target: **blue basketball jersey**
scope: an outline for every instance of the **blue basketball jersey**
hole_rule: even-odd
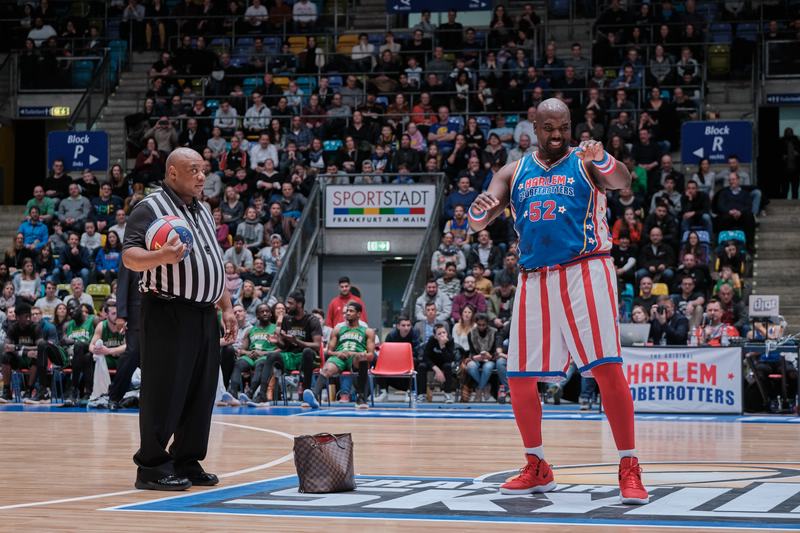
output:
[[[519,236],[519,247],[520,265],[527,269],[558,265],[589,255],[611,251],[612,243],[606,217],[606,197],[604,192],[593,182],[583,161],[577,156],[575,148],[571,148],[565,156],[551,165],[547,165],[540,160],[535,152],[525,156],[518,162],[511,181],[510,202],[516,232]]]

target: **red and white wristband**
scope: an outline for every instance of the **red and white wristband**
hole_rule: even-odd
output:
[[[592,162],[596,169],[602,174],[606,175],[610,174],[615,171],[616,165],[616,159],[610,156],[608,152],[604,151],[604,158],[600,161],[592,161]]]

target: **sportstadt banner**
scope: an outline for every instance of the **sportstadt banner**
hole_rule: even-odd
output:
[[[325,190],[326,227],[330,228],[409,227],[426,228],[435,204],[436,190],[435,185],[328,185]]]

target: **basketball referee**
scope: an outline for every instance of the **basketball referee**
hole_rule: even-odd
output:
[[[197,201],[202,196],[205,179],[202,169],[203,159],[196,151],[179,147],[168,156],[162,189],[149,195],[137,204],[130,216],[123,247],[123,262],[126,267],[142,273],[139,289],[142,294],[140,351],[142,378],[140,397],[140,447],[134,457],[138,470],[135,486],[140,489],[163,490],[185,490],[193,485],[210,486],[219,483],[216,475],[205,472],[200,463],[206,455],[220,361],[220,341],[216,305],[222,310],[226,339],[235,339],[237,327],[229,294],[225,288],[222,254],[216,240],[213,218],[207,207]],[[183,218],[191,228],[194,243],[188,247],[175,236],[160,250],[149,251],[145,243],[146,230],[155,220],[168,215]],[[165,446],[174,434],[174,440],[168,451]]]

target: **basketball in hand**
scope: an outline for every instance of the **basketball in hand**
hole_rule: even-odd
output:
[[[161,249],[174,235],[178,235],[180,241],[186,244],[186,251],[184,257],[188,256],[191,251],[193,244],[193,236],[189,226],[186,221],[179,217],[175,216],[165,216],[157,219],[151,224],[146,233],[145,238],[145,244],[149,250],[154,251]]]

